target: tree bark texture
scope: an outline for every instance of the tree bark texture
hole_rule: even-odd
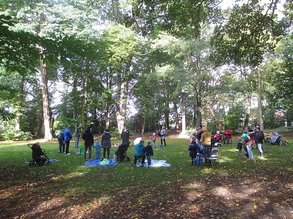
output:
[[[41,79],[42,99],[43,117],[44,135],[44,139],[47,140],[52,140],[52,136],[51,132],[50,121],[49,101],[48,88],[48,82],[47,75],[45,58],[44,49],[42,46],[40,49],[40,61],[41,75]]]

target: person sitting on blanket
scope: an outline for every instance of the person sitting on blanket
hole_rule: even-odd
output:
[[[138,158],[141,158],[142,159],[141,163],[142,161],[142,166],[144,166],[145,156],[145,149],[144,142],[143,140],[139,140],[141,141],[135,146],[134,157],[134,165],[136,165]]]
[[[147,157],[148,166],[152,165],[151,164],[151,157],[153,154],[153,149],[151,145],[151,143],[152,142],[148,141],[148,144],[145,149],[145,153]]]

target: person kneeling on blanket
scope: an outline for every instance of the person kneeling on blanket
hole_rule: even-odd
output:
[[[142,159],[141,164],[142,162],[142,166],[144,166],[145,156],[145,149],[144,142],[143,140],[139,140],[141,141],[135,146],[134,157],[134,165],[136,165],[138,158],[141,158]]]
[[[152,165],[151,164],[151,156],[153,156],[153,149],[151,145],[151,143],[152,142],[148,141],[148,144],[145,149],[145,153],[147,157],[148,166]]]

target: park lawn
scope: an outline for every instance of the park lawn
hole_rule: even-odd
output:
[[[0,143],[0,166],[1,170],[0,181],[0,218],[55,218],[168,218],[251,218],[255,217],[276,218],[288,218],[292,216],[293,196],[292,166],[293,150],[293,140],[289,139],[290,144],[285,147],[270,145],[265,145],[265,160],[259,159],[258,152],[254,149],[255,161],[250,161],[242,156],[239,157],[236,148],[236,141],[231,145],[221,145],[221,158],[218,164],[212,167],[203,167],[191,166],[186,139],[168,139],[168,146],[163,149],[154,149],[154,159],[165,160],[172,165],[168,168],[142,168],[134,167],[131,162],[124,162],[116,167],[85,167],[82,155],[76,155],[71,143],[71,156],[58,153],[57,142],[43,143],[42,147],[50,159],[57,159],[61,161],[42,167],[30,167],[24,162],[31,159],[31,150],[25,143]],[[134,145],[130,146],[128,153],[132,158]],[[112,148],[111,156],[116,149]]]

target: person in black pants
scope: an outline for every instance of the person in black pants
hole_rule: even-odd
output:
[[[102,135],[102,142],[101,142],[103,150],[103,159],[105,159],[106,155],[106,151],[107,153],[107,158],[109,159],[111,144],[111,134],[107,128]]]
[[[86,158],[87,156],[87,152],[89,149],[89,159],[91,159],[92,145],[93,147],[94,142],[93,135],[91,131],[90,127],[87,127],[85,131],[82,135],[82,139],[84,140],[84,148],[85,146],[84,155],[84,159],[87,160]]]

